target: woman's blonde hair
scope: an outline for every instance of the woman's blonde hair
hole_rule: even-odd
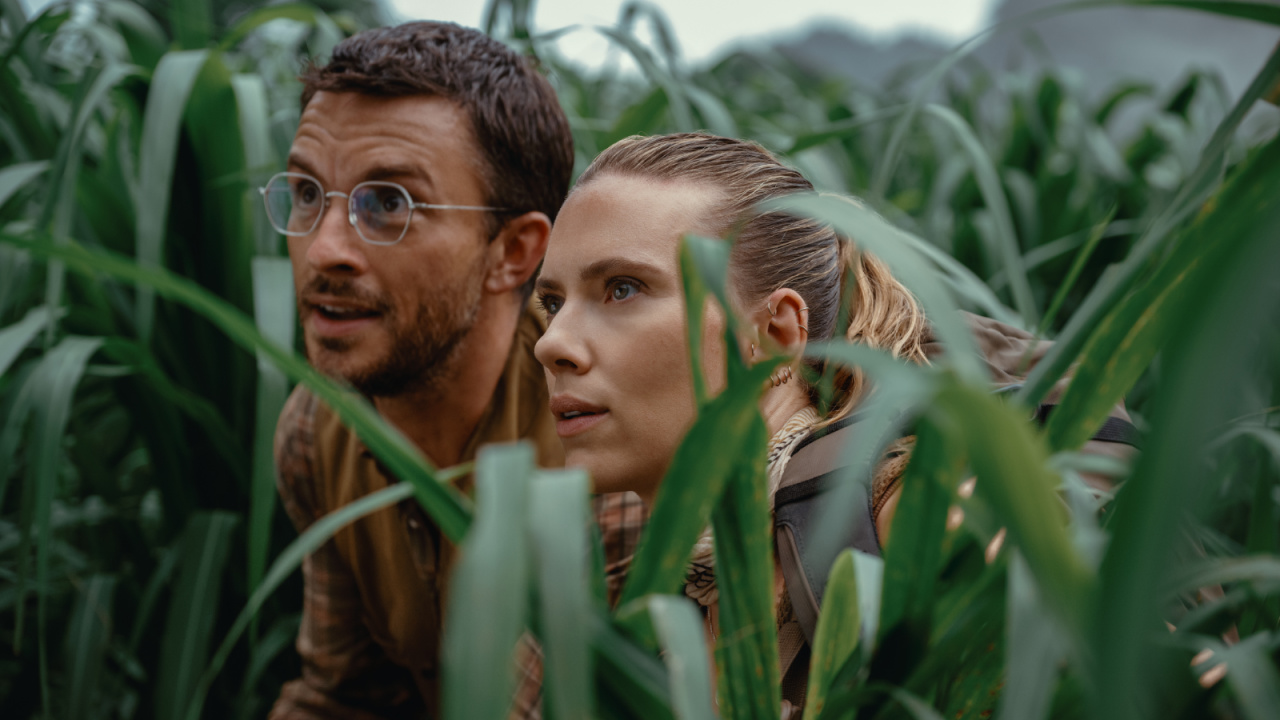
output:
[[[768,295],[779,288],[793,288],[809,307],[808,335],[811,341],[827,340],[839,333],[851,341],[863,343],[916,363],[926,362],[923,346],[928,323],[912,294],[892,276],[886,264],[848,241],[843,242],[829,225],[779,212],[760,213],[755,210],[763,202],[790,194],[814,191],[811,183],[756,143],[700,133],[683,133],[660,136],[634,136],[621,140],[602,152],[578,179],[575,192],[599,176],[616,175],[714,185],[724,192],[708,221],[721,234],[734,234],[728,279],[738,299],[748,308],[765,301]],[[865,380],[860,369],[841,367],[834,372],[834,394],[823,424],[840,420],[850,413],[865,393]],[[840,330],[841,302],[846,293],[850,300],[847,325]],[[812,402],[819,404],[818,388],[809,386]],[[823,363],[810,362],[816,371],[823,372]]]

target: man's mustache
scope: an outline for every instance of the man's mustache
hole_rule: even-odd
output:
[[[350,281],[346,280],[336,280],[322,276],[317,276],[310,281],[299,296],[300,304],[304,304],[307,298],[316,295],[326,295],[334,297],[347,299],[369,310],[385,314],[391,310],[391,305],[382,295],[360,288]]]

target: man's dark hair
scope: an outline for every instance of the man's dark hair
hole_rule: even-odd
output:
[[[484,159],[482,176],[489,205],[513,211],[491,217],[491,238],[501,229],[502,219],[518,212],[541,211],[553,221],[567,194],[574,160],[572,134],[552,87],[529,60],[481,32],[450,23],[412,22],[396,26],[366,30],[337,44],[327,65],[310,64],[302,73],[304,108],[317,91],[352,92],[373,96],[392,97],[420,95],[437,96],[457,103],[470,117],[476,143]]]

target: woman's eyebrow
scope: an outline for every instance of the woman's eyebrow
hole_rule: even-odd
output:
[[[657,266],[637,260],[621,257],[610,257],[595,262],[582,269],[580,277],[585,282],[590,282],[604,276],[608,276],[620,274],[661,275],[664,271]]]

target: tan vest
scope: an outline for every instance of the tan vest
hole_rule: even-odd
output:
[[[410,670],[429,709],[439,707],[439,650],[442,632],[442,614],[453,548],[412,499],[353,522],[334,536],[333,542],[353,574],[362,601],[363,619],[372,637],[391,661]],[[548,394],[542,369],[533,356],[533,347],[545,327],[532,312],[526,312],[519,324],[504,373],[463,454],[463,461],[472,460],[480,444],[528,439],[536,445],[538,464],[543,467],[563,466],[563,452],[548,405]],[[318,500],[324,509],[331,511],[397,482],[386,475],[364,445],[325,404],[318,405],[314,422]]]

